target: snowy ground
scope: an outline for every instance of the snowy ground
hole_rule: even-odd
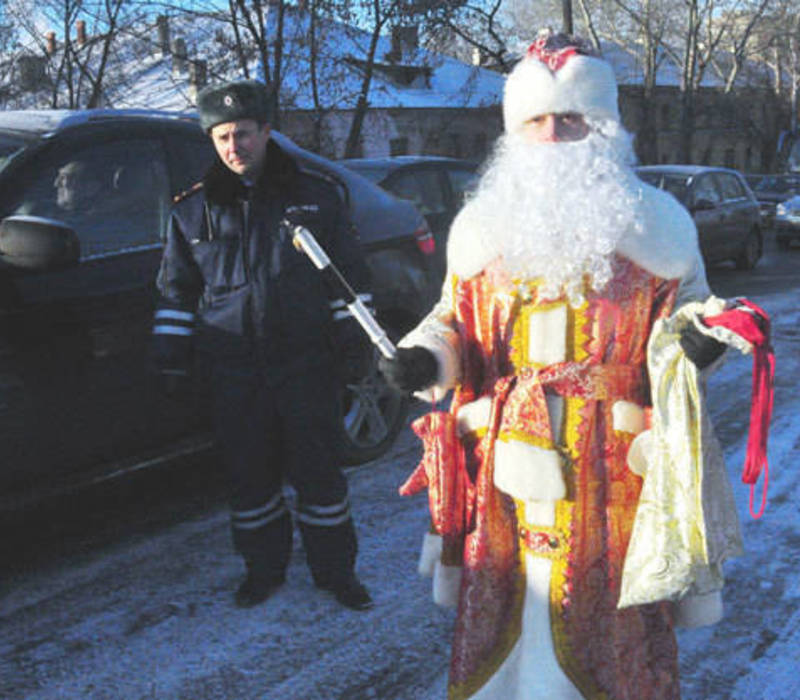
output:
[[[161,531],[145,533],[76,554],[68,561],[15,573],[0,580],[0,697],[4,700],[442,700],[453,614],[431,604],[428,583],[415,575],[418,547],[427,522],[425,496],[400,498],[395,491],[419,458],[419,445],[407,430],[385,458],[350,473],[351,493],[360,536],[359,572],[375,598],[376,608],[363,614],[346,610],[311,585],[298,545],[285,588],[266,604],[246,612],[233,607],[231,595],[243,572],[230,548],[226,513],[221,506]],[[716,627],[680,632],[683,700],[798,700],[800,694],[800,583],[796,561],[800,543],[799,482],[793,468],[800,451],[797,378],[800,359],[800,313],[793,293],[753,298],[772,314],[778,362],[778,381],[770,447],[771,474],[767,512],[756,522],[747,513],[748,488],[739,481],[747,430],[751,359],[732,358],[713,379],[710,389],[713,412],[725,450],[744,528],[747,555],[727,565],[726,618]]]

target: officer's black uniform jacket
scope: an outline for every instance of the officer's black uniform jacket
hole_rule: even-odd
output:
[[[322,276],[305,254],[296,249],[281,222],[288,210],[303,212],[304,222],[355,290],[367,299],[368,274],[357,237],[349,221],[339,184],[322,174],[304,170],[274,142],[268,141],[264,172],[250,189],[218,159],[200,183],[179,198],[173,208],[157,284],[162,300],[154,325],[156,362],[162,371],[181,373],[187,368],[193,336],[214,361],[230,364],[257,362],[268,377],[278,380],[288,373],[310,367],[331,371],[334,363],[334,319],[348,316],[342,300],[332,299]]]

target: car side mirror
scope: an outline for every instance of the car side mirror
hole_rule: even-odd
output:
[[[695,201],[692,207],[692,211],[706,211],[714,209],[715,205],[712,201],[707,199],[702,198]]]
[[[19,271],[43,272],[77,266],[80,256],[80,245],[76,232],[65,223],[52,219],[42,217],[23,215],[12,215],[0,221],[0,265]]]

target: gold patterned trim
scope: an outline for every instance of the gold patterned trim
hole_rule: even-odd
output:
[[[525,502],[515,499],[520,545],[525,552],[535,556],[554,560],[566,558],[569,552],[569,532],[563,528],[544,526],[527,522],[525,518]]]
[[[505,442],[509,442],[516,441],[544,449],[554,450],[555,446],[552,440],[541,436],[533,435],[527,432],[519,430],[503,430],[498,433],[498,440]]]
[[[547,366],[543,363],[530,361],[530,319],[532,315],[563,307],[567,307],[567,320],[570,314],[568,305],[564,299],[550,300],[543,302],[532,301],[534,296],[527,296],[518,288],[515,306],[515,312],[513,322],[513,332],[509,344],[512,365],[518,369],[523,367],[542,368]]]
[[[571,582],[567,574],[570,564],[569,554],[571,550],[568,539],[567,550],[564,557],[553,558],[550,583],[550,608],[551,630],[556,656],[563,671],[580,691],[586,700],[610,700],[607,694],[598,688],[594,680],[580,668],[576,661],[567,632],[564,616],[568,613],[571,602]],[[571,532],[573,516],[573,504],[568,501],[557,501],[556,506],[555,530]]]
[[[511,618],[514,622],[503,630],[502,636],[489,655],[483,660],[478,669],[467,678],[463,683],[455,684],[448,683],[447,700],[467,700],[482,688],[497,671],[508,656],[519,639],[521,631],[522,614],[525,596],[526,580],[524,557],[518,555],[516,583],[513,592],[513,601],[511,613]]]
[[[556,656],[562,669],[587,700],[609,700],[608,695],[599,688],[594,680],[578,664],[568,636],[564,614],[570,606],[571,584],[568,574],[571,560],[569,554],[565,558],[553,560],[550,585],[550,607],[551,629]],[[565,399],[563,417],[564,454],[569,457],[570,464],[578,464],[581,448],[581,439],[587,429],[584,422],[589,401],[574,397]],[[590,336],[589,304],[585,303],[577,309],[569,308],[568,325],[571,360],[582,361],[589,357],[588,347]],[[568,494],[566,500],[556,502],[555,528],[571,534],[580,523],[575,523],[574,501],[576,497],[576,468],[564,469]]]

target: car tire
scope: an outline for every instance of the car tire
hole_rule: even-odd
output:
[[[778,248],[782,250],[789,250],[791,247],[791,239],[787,237],[777,237],[776,241]]]
[[[398,392],[390,387],[378,370],[377,351],[367,374],[356,383],[348,384],[343,388],[341,401],[342,413],[341,417],[340,456],[343,463],[347,465],[358,465],[379,458],[391,447],[400,431],[405,425],[410,403],[408,396]]]
[[[740,254],[735,260],[736,268],[740,270],[752,270],[756,265],[761,255],[761,243],[759,234],[753,230],[746,238]]]

